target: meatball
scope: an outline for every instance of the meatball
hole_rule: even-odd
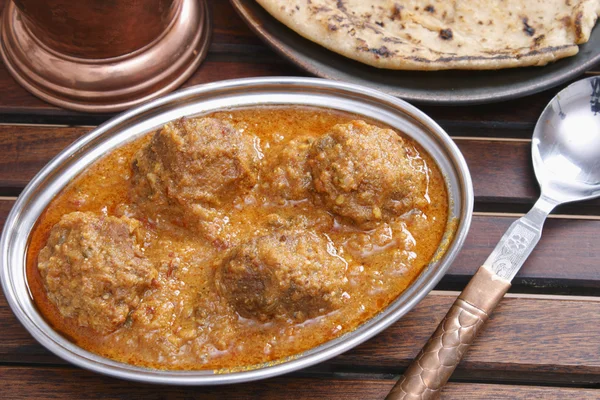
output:
[[[370,224],[389,217],[399,215],[412,208],[418,193],[424,193],[426,183],[419,171],[412,166],[409,157],[412,147],[406,144],[402,138],[392,130],[379,128],[360,121],[354,121],[334,126],[330,132],[316,140],[311,149],[309,163],[313,178],[314,187],[325,206],[337,214],[350,219],[359,225]]]
[[[324,238],[311,231],[290,230],[275,233],[257,238],[239,246],[226,258],[217,271],[216,281],[218,290],[229,302],[241,316],[262,321],[275,318],[291,318],[297,321],[301,321],[331,312],[342,305],[345,287],[347,283],[346,273],[347,263],[335,253],[333,245]]]
[[[126,320],[130,312],[137,307],[143,294],[150,286],[157,273],[152,263],[144,257],[138,238],[141,233],[140,222],[126,217],[119,218],[87,212],[73,212],[64,216],[51,230],[46,246],[41,251],[38,258],[38,267],[49,298],[56,306],[63,316],[73,318],[81,326],[90,328],[102,334],[110,333],[120,327]]]
[[[270,195],[283,200],[301,200],[309,197],[309,190],[312,184],[312,178],[307,163],[307,157],[312,142],[312,138],[300,138],[289,141],[279,151],[268,158],[264,166],[264,171],[261,175],[263,182],[263,187],[267,190]]]
[[[184,119],[167,124],[155,134],[150,143],[138,152],[133,163],[133,197],[140,202],[162,207],[175,205],[186,211],[192,210],[197,207],[215,207],[232,202],[234,198],[245,193],[255,185],[257,174],[257,155],[253,147],[252,138],[243,134],[227,121],[211,118]]]

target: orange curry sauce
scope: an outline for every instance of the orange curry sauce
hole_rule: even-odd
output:
[[[347,264],[348,289],[345,304],[334,312],[299,323],[283,319],[261,322],[240,317],[231,307],[224,306],[214,287],[214,271],[225,251],[185,227],[153,220],[136,213],[129,196],[133,154],[151,139],[149,134],[108,154],[71,182],[50,204],[40,218],[31,236],[27,257],[27,276],[32,295],[40,311],[56,330],[84,349],[123,362],[151,368],[181,370],[214,369],[233,369],[276,360],[297,354],[351,331],[380,311],[403,292],[429,262],[440,243],[447,225],[448,200],[444,180],[433,160],[411,139],[405,141],[416,149],[415,161],[421,166],[421,172],[428,175],[428,186],[423,195],[429,199],[421,209],[400,216],[408,232],[397,232],[384,223],[374,229],[362,230],[328,212],[310,198],[299,201],[275,201],[259,189],[268,176],[259,176],[259,183],[248,193],[227,206],[230,229],[243,239],[267,233],[274,228],[265,222],[267,216],[275,213],[283,217],[302,214],[306,219],[329,218],[331,223],[314,223],[334,245],[336,252]],[[37,267],[38,254],[45,245],[51,229],[63,215],[75,211],[90,211],[118,216],[129,215],[139,219],[151,233],[144,254],[158,266],[158,284],[145,292],[139,307],[151,302],[149,323],[145,325],[127,322],[114,332],[103,336],[88,328],[77,326],[72,319],[64,318],[49,300]],[[324,135],[334,125],[361,118],[352,114],[315,108],[282,106],[230,110],[214,113],[209,116],[230,121],[238,128],[256,137],[255,146],[264,161],[285,147],[292,137]]]

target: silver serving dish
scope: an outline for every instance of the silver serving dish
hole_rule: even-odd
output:
[[[39,172],[24,190],[7,218],[0,243],[2,288],[11,308],[24,327],[46,348],[69,362],[94,371],[125,379],[163,384],[194,385],[222,384],[262,379],[304,368],[331,358],[367,340],[391,325],[416,305],[437,283],[445,273],[464,242],[471,221],[473,202],[473,192],[471,178],[465,161],[457,147],[443,129],[421,111],[401,100],[374,90],[355,85],[311,78],[250,78],[206,84],[179,91],[117,116],[81,138],[61,152]],[[160,127],[169,121],[185,116],[195,116],[218,110],[258,105],[306,105],[346,111],[380,121],[412,137],[434,158],[444,175],[450,199],[449,221],[446,237],[433,260],[423,271],[415,282],[383,311],[353,331],[289,359],[232,371],[172,371],[147,369],[114,361],[83,350],[53,330],[38,311],[30,295],[25,272],[26,254],[29,236],[38,218],[52,199],[75,177],[104,155],[122,145]]]

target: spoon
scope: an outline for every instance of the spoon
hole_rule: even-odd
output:
[[[532,140],[532,157],[535,174],[541,189],[540,197],[529,212],[511,225],[489,257],[478,270],[460,295],[427,343],[388,395],[386,400],[413,399],[436,399],[451,375],[493,310],[510,287],[510,283],[540,239],[543,225],[550,212],[560,204],[600,197],[600,77],[592,77],[575,82],[557,94],[545,108],[536,124]]]

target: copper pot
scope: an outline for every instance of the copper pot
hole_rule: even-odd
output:
[[[204,0],[13,0],[8,3],[3,16],[1,54],[10,72],[23,86],[37,96],[57,105],[82,111],[95,112],[117,111],[148,100],[173,89],[184,81],[197,67],[205,55],[210,33],[209,10]]]
[[[24,18],[26,25],[36,37],[51,48],[61,53],[84,58],[110,58],[133,52],[147,45],[161,35],[173,21],[179,10],[183,0],[25,0],[13,0]]]

